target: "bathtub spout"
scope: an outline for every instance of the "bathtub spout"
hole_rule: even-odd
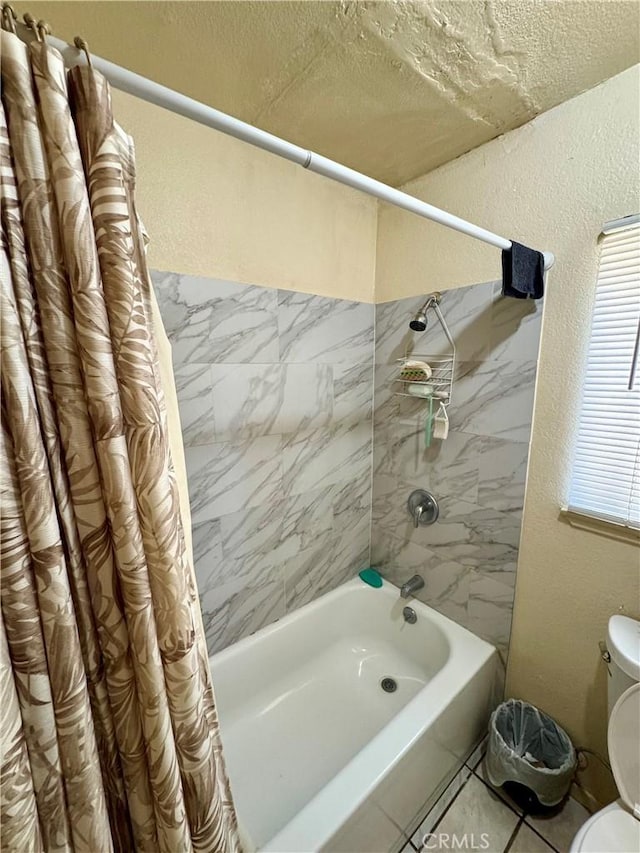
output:
[[[403,599],[406,599],[410,597],[425,586],[425,583],[423,579],[420,575],[416,574],[403,584],[400,589],[400,594]]]

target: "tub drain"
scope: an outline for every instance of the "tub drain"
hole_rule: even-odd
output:
[[[397,683],[395,679],[387,676],[381,679],[380,685],[383,690],[388,693],[394,693],[397,689]]]

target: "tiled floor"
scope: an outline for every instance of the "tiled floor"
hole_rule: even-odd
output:
[[[589,817],[589,812],[573,799],[569,799],[560,811],[549,817],[529,816],[501,790],[494,789],[486,778],[483,759],[484,745],[478,748],[429,813],[402,852],[435,850],[440,851],[456,849],[485,851],[491,853],[568,853],[570,844],[578,829]]]

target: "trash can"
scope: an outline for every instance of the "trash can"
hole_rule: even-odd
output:
[[[566,733],[553,719],[533,706],[521,700],[510,699],[498,706],[491,716],[489,727],[489,741],[485,760],[487,776],[496,788],[504,785],[515,799],[524,800],[529,808],[538,803],[545,807],[557,806],[568,793],[577,765],[577,758],[572,742]],[[535,794],[535,799],[526,795]]]

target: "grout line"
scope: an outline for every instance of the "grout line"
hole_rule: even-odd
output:
[[[450,804],[434,826],[438,824],[445,813],[456,798],[458,794],[472,773],[465,762],[457,772],[453,778],[427,812],[422,815],[419,820],[415,831],[411,837],[419,830],[422,824],[444,797],[463,771],[465,769],[469,771],[469,775],[458,791],[452,799]]]
[[[502,853],[507,853],[511,848],[520,829],[524,822],[524,817],[522,816],[517,823]]]
[[[476,770],[480,765],[484,759],[486,754],[486,748],[485,748],[476,762],[472,766],[469,762],[469,760],[465,761],[465,765],[471,772],[475,773]]]
[[[403,845],[399,853],[403,853],[407,849],[407,845],[410,845],[415,851],[415,847],[412,843],[411,838],[406,832],[404,828],[400,826],[394,818],[389,814],[385,810],[382,805],[378,805],[378,807],[385,816],[396,828],[401,834],[404,840]]]
[[[525,815],[524,819],[527,826],[530,829],[550,847],[555,853],[559,853],[556,847],[538,830],[526,819],[531,815]]]
[[[473,774],[469,774],[467,778],[463,783],[458,791],[449,804],[440,816],[434,825],[431,831],[433,834],[435,831],[442,822],[444,818],[457,800],[460,794],[469,781]]]
[[[420,853],[410,839],[406,839],[405,835],[405,842],[401,848],[399,849],[398,853],[407,853],[407,851],[417,851],[417,853]]]

